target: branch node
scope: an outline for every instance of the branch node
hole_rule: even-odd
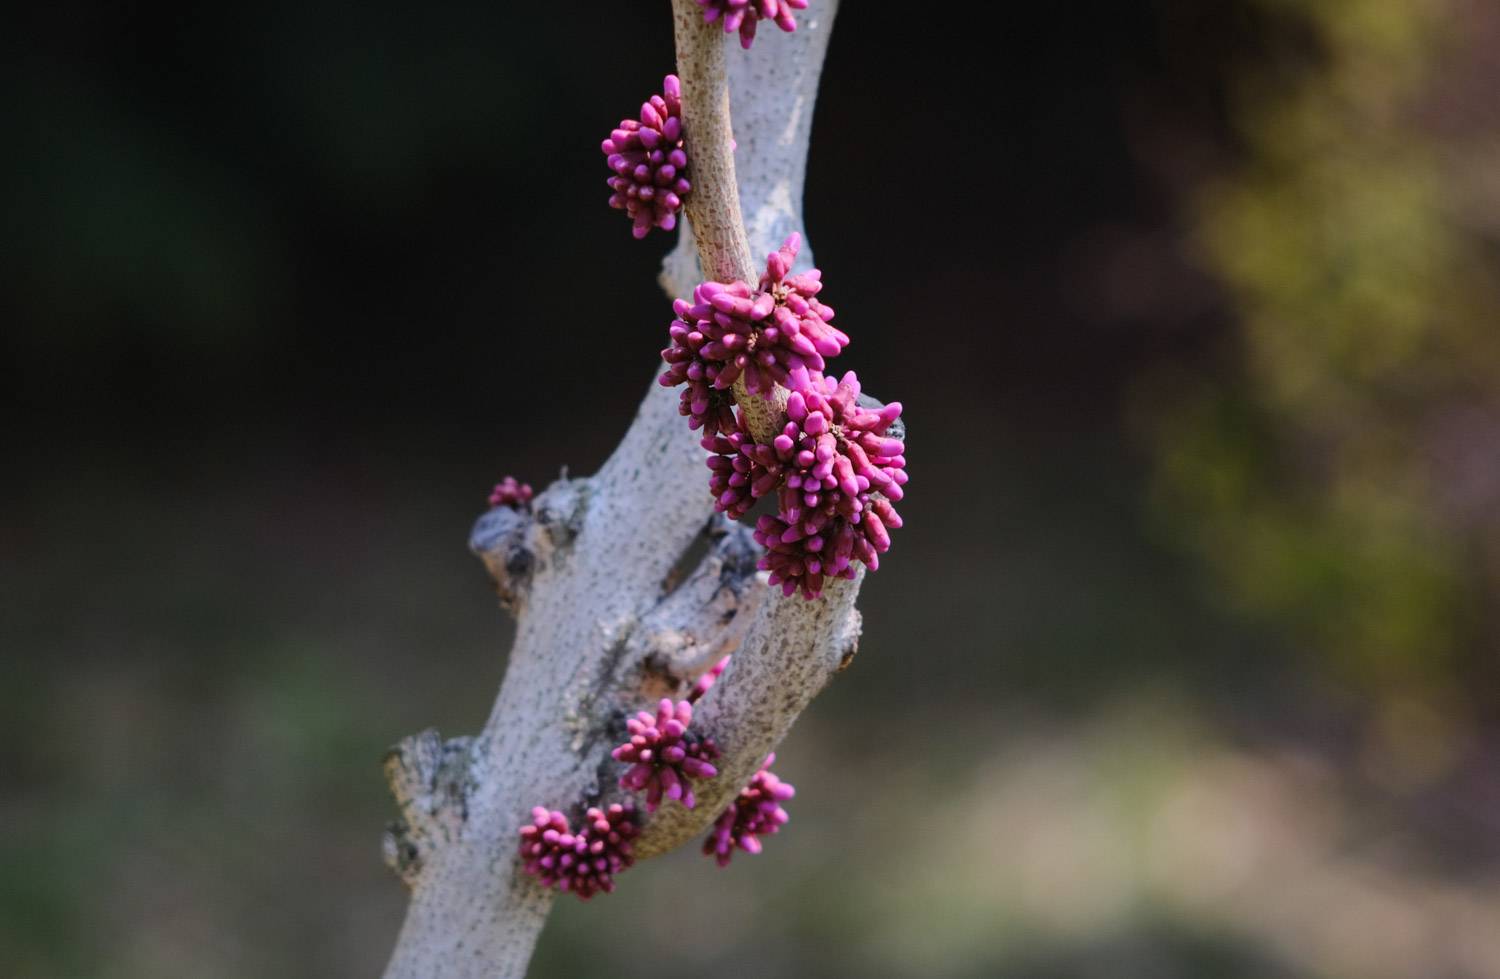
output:
[[[590,491],[592,485],[588,479],[568,479],[564,477],[556,481],[533,502],[533,510],[537,531],[536,549],[541,557],[546,558],[550,552],[559,552],[569,549],[582,529]]]
[[[631,662],[637,665],[638,681],[626,687],[648,703],[665,696],[682,696],[693,681],[714,663],[738,649],[755,617],[754,612],[770,592],[756,583],[759,548],[749,527],[716,516],[703,528],[710,544],[705,554],[675,587],[647,614],[629,640]]]
[[[473,738],[465,736],[444,741],[438,731],[430,728],[402,740],[388,751],[383,762],[387,782],[401,810],[401,818],[389,824],[383,842],[385,861],[409,887],[413,887],[434,850],[457,836],[466,821]]]
[[[581,529],[588,496],[588,480],[570,480],[563,476],[524,509],[502,506],[493,508],[479,517],[469,535],[470,551],[480,558],[495,583],[501,606],[514,614],[520,612],[536,571],[568,550]]]
[[[518,611],[530,582],[536,562],[534,553],[527,544],[533,518],[525,511],[502,506],[490,510],[479,517],[470,534],[469,543],[470,551],[481,559],[494,582],[503,608],[513,613]]]

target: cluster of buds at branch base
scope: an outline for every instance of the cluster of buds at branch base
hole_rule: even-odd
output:
[[[726,33],[739,32],[742,47],[749,50],[755,37],[758,21],[762,19],[773,21],[785,32],[795,31],[797,25],[791,11],[805,9],[809,0],[696,0],[704,9],[704,18],[707,23],[722,21]]]
[[[716,821],[702,847],[703,854],[714,856],[720,868],[727,866],[736,847],[753,855],[762,851],[760,837],[777,833],[790,818],[781,803],[796,794],[793,786],[781,780],[768,769],[775,759],[774,753],[769,756],[750,782]]]
[[[612,757],[631,766],[620,779],[621,787],[646,794],[646,810],[653,813],[664,798],[680,802],[686,809],[694,808],[696,800],[692,787],[693,780],[713,778],[718,773],[712,762],[719,757],[719,751],[712,739],[690,736],[688,731],[692,717],[692,703],[687,700],[676,702],[665,698],[660,701],[655,715],[643,710],[626,722],[630,739],[613,750]]]
[[[823,287],[818,269],[794,275],[790,270],[800,246],[800,235],[794,233],[769,257],[767,270],[756,289],[743,282],[704,282],[695,288],[691,300],[675,300],[673,307],[676,318],[669,328],[670,345],[661,352],[667,367],[658,380],[664,386],[686,385],[679,409],[693,429],[704,428],[706,437],[733,429],[731,388],[742,376],[748,392],[771,399],[777,384],[788,386],[793,372],[822,373],[826,358],[838,355],[849,342],[849,337],[829,324],[835,312],[816,298]]]
[[[672,231],[683,205],[683,198],[692,188],[686,177],[688,161],[683,142],[680,81],[676,76],[668,75],[663,81],[663,95],[654,95],[640,107],[640,119],[625,119],[600,146],[614,174],[607,182],[614,192],[608,201],[612,207],[626,211],[633,222],[633,236],[643,239],[653,227]]]
[[[488,499],[489,506],[493,508],[501,506],[505,506],[515,509],[519,509],[529,504],[534,495],[534,491],[530,484],[520,483],[512,476],[507,475],[497,484],[493,488]]]
[[[574,833],[563,812],[537,807],[532,810],[532,822],[522,827],[520,847],[524,871],[540,880],[544,885],[575,894],[584,901],[601,891],[608,893],[614,890],[613,876],[634,864],[631,840],[639,835],[633,806],[616,804],[605,810],[588,808],[581,830]]]

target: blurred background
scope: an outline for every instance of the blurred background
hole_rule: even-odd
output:
[[[777,766],[798,788],[789,829],[724,872],[691,851],[639,866],[607,901],[560,902],[538,950],[534,976],[1204,977],[1364,979],[1500,976],[1500,6],[1479,0],[1146,0],[1078,5],[992,4],[897,18],[854,2],[839,17],[819,104],[806,200],[810,237],[866,387],[907,404],[913,480],[892,554],[866,586],[861,654],[800,721]],[[623,430],[648,381],[671,314],[654,278],[667,238],[636,243],[608,197],[598,142],[672,67],[666,3],[621,18],[565,4],[62,3],[31,6],[0,43],[6,153],[0,262],[0,378],[6,458],[0,496],[0,971],[15,977],[370,977],[383,965],[404,911],[404,890],[380,862],[380,830],[394,812],[378,767],[384,746],[429,724],[455,735],[480,728],[502,674],[510,628],[464,541],[493,481],[593,471]]]

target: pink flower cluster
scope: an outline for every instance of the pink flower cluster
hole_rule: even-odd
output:
[[[489,495],[488,502],[491,508],[502,506],[507,506],[516,510],[530,503],[534,495],[533,488],[528,484],[519,482],[512,476],[506,475],[500,483],[496,484]]]
[[[613,875],[634,864],[631,841],[639,834],[633,806],[616,804],[606,810],[588,808],[581,830],[575,833],[562,812],[539,807],[532,809],[532,822],[520,828],[520,851],[525,872],[539,879],[544,885],[573,893],[584,901],[601,891],[608,893],[614,890]]]
[[[711,453],[707,461],[710,472],[709,489],[715,500],[715,509],[736,520],[748,511],[756,498],[763,496],[775,488],[774,482],[768,485],[763,482],[757,486],[752,484],[753,479],[767,480],[770,473],[756,468],[757,453],[762,447],[757,445],[740,417],[735,415],[735,424],[730,432],[719,431],[705,436],[700,443]]]
[[[742,48],[751,48],[755,35],[758,21],[762,19],[773,21],[786,33],[796,30],[796,22],[791,11],[805,9],[809,0],[696,0],[704,9],[705,22],[712,23],[722,21],[726,33],[739,32]]]
[[[774,480],[779,486],[779,515],[759,518],[754,537],[769,551],[759,564],[787,596],[798,590],[809,600],[821,593],[825,577],[853,578],[856,559],[872,571],[879,569],[878,555],[890,549],[889,531],[903,525],[891,502],[901,500],[907,480],[903,443],[885,434],[902,411],[899,402],[872,409],[858,405],[860,386],[853,371],[839,379],[817,376],[797,380],[787,401],[787,423],[771,444],[740,452],[751,460],[749,488],[753,494]]]
[[[564,812],[534,807],[531,822],[521,827],[519,850],[524,870],[547,886],[573,892],[586,901],[599,891],[610,892],[614,887],[613,876],[634,863],[631,841],[640,834],[633,802],[588,809],[581,829],[574,833]],[[661,700],[655,715],[642,711],[626,723],[631,739],[613,750],[613,758],[631,765],[619,782],[622,787],[646,794],[646,810],[655,812],[663,797],[679,801],[690,810],[696,803],[691,783],[718,775],[713,762],[720,754],[712,739],[692,737],[687,732],[692,719],[692,702],[705,693],[728,664],[727,656],[698,679],[687,701]]]
[[[697,804],[692,787],[693,780],[713,778],[718,772],[712,763],[720,754],[712,739],[689,736],[688,731],[692,718],[692,703],[688,700],[676,702],[665,698],[660,701],[655,715],[643,710],[626,722],[630,739],[613,750],[612,757],[631,766],[620,779],[621,787],[646,794],[646,810],[654,813],[663,798],[679,801],[689,810]]]
[[[704,282],[695,288],[691,302],[679,299],[673,305],[676,318],[669,328],[670,344],[661,354],[668,367],[658,379],[665,387],[686,384],[679,409],[693,429],[704,428],[706,437],[734,429],[731,389],[742,376],[748,392],[770,399],[777,384],[788,386],[794,373],[819,373],[826,367],[825,358],[838,355],[849,342],[849,337],[829,324],[835,312],[816,298],[823,287],[818,269],[795,275],[789,273],[800,246],[800,235],[793,233],[768,260],[768,267],[755,290],[745,283]]]
[[[776,756],[771,754],[746,787],[716,821],[702,847],[703,854],[714,856],[719,867],[729,865],[735,847],[757,855],[763,849],[759,837],[777,833],[790,817],[780,805],[795,794],[794,787],[778,778],[769,768]]]
[[[534,807],[531,821],[521,828],[519,848],[523,870],[547,886],[576,894],[582,901],[614,889],[614,875],[634,865],[632,841],[641,834],[633,803],[588,808],[581,830],[574,832],[564,812]],[[620,780],[621,787],[646,793],[646,809],[655,812],[663,797],[678,800],[688,809],[696,805],[691,782],[715,777],[719,773],[711,762],[720,755],[712,740],[691,737],[692,703],[709,691],[728,666],[731,657],[725,656],[699,677],[684,701],[661,700],[655,714],[643,711],[627,722],[630,740],[614,749],[611,756],[631,766]],[[796,790],[769,770],[776,757],[772,754],[714,823],[701,849],[722,867],[728,865],[736,848],[755,855],[762,851],[761,837],[777,833],[789,818],[781,804],[794,796]]]
[[[607,182],[614,192],[609,201],[611,207],[626,211],[633,222],[633,235],[642,239],[653,227],[668,230],[674,229],[685,195],[692,189],[686,175],[688,162],[683,143],[680,80],[669,74],[663,81],[663,95],[654,95],[640,107],[640,119],[625,119],[600,146],[614,174]]]
[[[748,512],[756,500],[776,493],[779,514],[758,519],[754,537],[768,550],[759,565],[786,594],[818,598],[828,577],[854,578],[856,560],[873,571],[890,545],[889,531],[902,525],[892,504],[902,499],[907,478],[903,443],[888,434],[902,410],[899,402],[870,409],[859,404],[860,384],[852,371],[837,379],[823,376],[827,358],[840,354],[849,337],[829,325],[834,313],[816,297],[823,287],[818,270],[792,274],[801,236],[794,234],[772,255],[755,291],[743,283],[703,283],[694,292],[694,305],[678,299],[663,358],[669,366],[659,379],[663,385],[687,384],[679,409],[694,429],[702,428],[715,508],[736,520]],[[759,444],[741,416],[733,410],[730,389],[741,375],[749,392],[770,398],[778,384],[790,389],[786,424],[768,444]]]

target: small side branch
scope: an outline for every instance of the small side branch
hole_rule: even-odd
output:
[[[739,144],[731,149],[738,189],[734,210],[748,241],[748,256],[736,275],[745,274],[745,282],[759,274],[759,262],[793,232],[802,232],[804,244],[796,266],[802,270],[815,264],[803,220],[803,191],[817,92],[837,7],[837,0],[817,1],[800,15],[797,32],[769,38],[746,51],[723,51],[721,30],[718,48],[687,62],[679,52],[679,72],[715,59],[725,62],[730,103],[722,124]],[[696,283],[720,274],[704,272],[693,221],[701,221],[706,229],[718,224],[693,213],[694,197],[686,201],[690,221],[682,226],[677,245],[664,260],[660,281],[668,296],[686,297]],[[720,185],[714,199],[716,213],[728,214],[730,205]],[[687,34],[689,43],[711,45],[713,39],[699,34]],[[676,37],[680,53],[685,39],[680,21]],[[718,76],[707,73],[711,84],[718,84]],[[713,107],[720,104],[714,99],[704,100]]]
[[[669,292],[685,296],[701,279],[756,284],[761,274],[760,261],[791,233],[801,231],[802,191],[814,101],[837,2],[830,2],[805,20],[798,31],[734,54],[726,69],[725,35],[720,25],[705,23],[697,0],[673,0],[678,72],[683,84],[683,122],[695,188],[685,201],[686,218],[678,248],[665,262],[662,279]],[[779,387],[768,400],[749,393],[741,377],[732,392],[750,430],[760,442],[769,442],[780,430],[788,392]],[[743,145],[736,146],[734,120],[742,120]],[[798,268],[811,267],[811,250],[803,249]],[[753,215],[753,235],[746,225],[745,213]],[[746,163],[737,169],[736,156]]]
[[[586,501],[589,484],[587,480],[569,480],[565,478],[559,480],[530,504],[523,507],[497,506],[488,511],[477,520],[470,534],[469,548],[485,565],[495,583],[501,606],[514,614],[519,614],[524,605],[533,577],[565,551],[580,529],[582,508]]]
[[[761,550],[747,527],[715,515],[703,531],[712,539],[710,549],[687,577],[643,619],[629,641],[630,659],[641,675],[632,703],[650,704],[663,697],[681,698],[695,679],[724,657],[741,648],[770,592],[757,578],[756,563]]]
[[[758,275],[741,214],[730,111],[730,91],[725,59],[725,38],[721,26],[704,22],[703,9],[693,0],[673,0],[674,26],[679,76],[682,81],[682,110],[685,144],[692,172],[693,189],[684,202],[688,220],[692,223],[704,273],[708,278],[726,282],[738,280],[754,282]]]

